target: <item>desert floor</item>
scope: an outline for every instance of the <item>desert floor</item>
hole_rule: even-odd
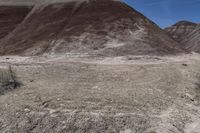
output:
[[[65,56],[51,57],[18,57],[14,56],[0,57],[0,69],[7,69],[10,64],[18,79],[22,84],[22,86],[14,90],[6,92],[0,96],[0,133],[66,133],[94,133],[99,132],[112,133],[200,133],[200,55],[196,54],[190,54],[184,55],[164,57],[137,56],[105,58],[101,57],[69,57]]]

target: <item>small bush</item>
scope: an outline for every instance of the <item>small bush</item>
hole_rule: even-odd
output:
[[[196,91],[197,89],[200,93],[200,74],[197,75],[197,80],[199,80],[195,83],[196,87]]]
[[[17,79],[15,73],[12,69],[10,65],[8,69],[0,69],[0,95],[3,94],[7,91],[12,90],[18,87],[19,85],[20,87],[20,84]]]
[[[200,101],[200,74],[198,74],[196,78],[197,78],[197,82],[195,84],[195,89],[194,87],[195,91],[195,99],[196,101]]]
[[[188,65],[184,63],[184,64],[181,65],[184,66],[186,66],[184,67],[188,66]]]

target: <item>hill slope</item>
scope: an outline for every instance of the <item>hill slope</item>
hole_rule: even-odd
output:
[[[187,21],[181,21],[177,23],[169,27],[168,27],[165,29],[176,41],[181,42],[184,37],[185,39],[185,35],[186,36],[190,33],[196,28],[197,24],[195,23],[194,23]]]
[[[165,29],[170,35],[175,40],[180,43],[183,48],[189,51],[197,52],[200,53],[200,25],[198,24],[186,21],[181,21],[174,25]]]
[[[0,42],[1,45],[0,50],[1,55],[7,55],[11,54],[24,55],[59,54],[81,54],[98,55],[109,56],[134,55],[158,55],[175,54],[183,51],[178,48],[178,44],[156,25],[144,16],[120,1],[108,0],[86,0],[82,1],[78,0],[66,0],[66,2],[49,3],[45,0],[45,4],[39,4],[35,6],[23,22],[9,35]]]
[[[17,27],[23,20],[27,14],[28,14],[31,9],[31,7],[25,6],[6,6],[0,5],[0,39],[4,37]]]
[[[199,26],[195,26],[197,27],[183,39],[182,42],[186,48],[187,49],[191,51],[193,51],[199,53],[200,53],[200,25],[197,25]]]

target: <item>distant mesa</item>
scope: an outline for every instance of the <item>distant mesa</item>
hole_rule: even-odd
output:
[[[0,55],[60,55],[73,54],[82,54],[104,56],[113,56],[136,55],[165,55],[182,53],[185,51],[179,46],[179,41],[175,41],[170,35],[160,28],[154,23],[143,15],[121,1],[113,0],[77,0],[47,1],[43,2],[35,2],[36,4],[23,6],[15,5],[5,7],[4,5],[5,10],[0,10],[0,19],[2,23],[0,23],[0,32],[1,36],[0,43]],[[7,23],[6,21],[10,22],[10,20],[16,20],[12,23]],[[11,10],[17,10],[23,13],[18,13]],[[5,16],[10,13],[9,17]],[[191,25],[188,29],[192,29]],[[12,28],[5,29],[10,26]],[[0,9],[2,9],[1,5]]]

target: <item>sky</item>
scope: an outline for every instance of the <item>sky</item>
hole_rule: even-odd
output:
[[[185,20],[193,22],[200,23],[200,0],[122,0],[144,15],[153,21],[157,24],[162,28],[164,28],[176,23],[176,22],[180,21]]]

